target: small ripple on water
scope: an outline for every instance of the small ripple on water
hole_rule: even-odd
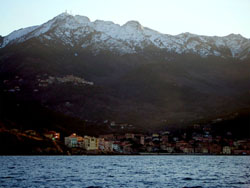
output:
[[[14,180],[19,181],[24,181],[28,179],[24,178],[17,178]]]
[[[248,184],[245,182],[233,182],[229,184],[234,185],[238,185],[238,184],[242,185],[243,184]]]
[[[13,179],[15,177],[7,176],[4,176],[0,177],[0,179]]]
[[[188,177],[182,179],[187,181],[194,180],[192,178]]]

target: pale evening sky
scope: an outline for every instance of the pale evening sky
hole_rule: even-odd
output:
[[[83,15],[89,17],[92,22],[97,19],[111,21],[121,25],[130,20],[137,20],[144,26],[158,31],[162,33],[176,35],[184,32],[188,32],[196,34],[214,36],[224,36],[231,33],[240,34],[250,39],[250,0],[1,0],[0,15],[0,35],[4,36],[15,30],[26,27],[41,24],[51,19],[66,10],[74,15]]]

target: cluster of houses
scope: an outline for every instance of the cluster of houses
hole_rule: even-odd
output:
[[[115,134],[100,135],[98,138],[94,137],[86,136],[82,137],[75,134],[75,133],[65,138],[65,145],[71,148],[81,148],[87,150],[107,152],[128,154],[165,153],[174,154],[178,153],[189,154],[236,154],[234,155],[242,154],[246,154],[250,155],[250,139],[244,140],[236,140],[225,138],[218,136],[214,138],[206,134],[204,135],[199,135],[195,134],[189,139],[186,138],[186,133],[178,137],[171,135],[169,131],[159,134],[155,133],[150,135],[137,134],[131,133],[127,133],[123,135],[113,135]]]
[[[77,86],[80,85],[94,85],[94,83],[89,81],[86,81],[85,79],[72,75],[67,75],[63,77],[48,76],[48,74],[44,74],[42,75],[38,75],[36,76],[36,80],[38,83],[38,87],[33,89],[33,92],[39,92],[39,88],[45,88],[49,86],[50,84],[59,83],[70,83]],[[3,83],[5,86],[4,92],[15,93],[19,92],[21,91],[21,87],[20,87],[23,83],[24,82],[23,78],[19,76],[14,76],[16,77],[12,80],[3,80]]]
[[[96,151],[109,152],[127,153],[131,153],[132,151],[125,148],[130,148],[131,144],[128,142],[120,142],[115,140],[117,139],[114,139],[113,134],[106,135],[102,135],[98,138],[89,136],[83,136],[85,137],[79,136],[75,133],[74,133],[69,136],[64,138],[64,144],[70,148],[80,148],[84,149],[88,151]]]
[[[48,78],[47,79],[43,79],[39,78],[42,76],[38,75],[37,78],[38,84],[39,82],[38,86],[41,87],[46,87],[50,84],[57,83],[73,83],[75,85],[92,85],[95,83],[87,81],[82,78],[72,75],[67,75],[63,77],[58,77],[48,76]]]
[[[3,80],[3,84],[8,87],[5,87],[9,89],[4,89],[5,92],[15,93],[16,92],[20,92],[21,90],[20,85],[23,81],[23,79],[21,77],[17,76],[14,77],[16,78],[12,81],[8,80]]]
[[[209,154],[240,155],[250,155],[250,139],[243,139],[241,140],[233,138],[230,132],[223,136],[212,136],[208,130],[204,130],[203,134],[191,131],[188,133],[171,133],[167,131],[159,133],[147,134],[125,133],[127,134],[111,134],[99,135],[98,137],[88,136],[80,136],[75,133],[71,134],[70,136],[64,137],[64,143],[68,148],[72,148],[75,151],[81,151],[92,154],[151,154],[157,153],[172,154]],[[61,142],[63,138],[61,136],[59,132],[53,131],[47,131],[42,134],[37,133],[35,130],[29,130],[21,131],[17,129],[11,129],[10,132],[22,134],[37,140],[41,140],[45,138],[53,140],[55,142]]]

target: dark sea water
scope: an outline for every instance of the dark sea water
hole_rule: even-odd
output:
[[[118,187],[172,187],[176,188],[181,187],[188,187],[231,188],[235,187],[244,188],[250,188],[250,156],[0,156],[0,187],[6,187],[10,188],[17,187]]]

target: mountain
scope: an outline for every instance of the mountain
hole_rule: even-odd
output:
[[[213,56],[246,58],[250,50],[250,40],[245,38],[240,35],[231,34],[224,37],[216,37],[201,36],[189,33],[184,33],[174,36],[163,34],[148,28],[144,27],[137,21],[130,21],[121,26],[112,22],[98,20],[91,22],[88,17],[80,16],[73,16],[66,13],[63,13],[44,24],[37,26],[30,27],[18,30],[5,37],[1,45],[2,48],[10,44],[23,42],[36,37],[43,41],[49,40],[54,42],[59,41],[65,45],[73,47],[91,48],[93,53],[97,53],[101,50],[109,50],[121,54],[132,54],[142,52],[145,48],[152,47],[162,49],[165,51],[179,54],[188,53],[198,54],[202,57]]]
[[[173,36],[160,33],[151,29],[144,27],[137,21],[130,21],[121,26],[112,22],[97,20],[92,22],[85,16],[74,16],[64,13],[43,24],[14,31],[0,40],[0,75],[2,96],[13,96],[17,102],[23,104],[35,102],[42,107],[80,120],[93,125],[114,121],[123,124],[131,124],[135,127],[146,130],[150,130],[188,124],[202,120],[209,120],[250,107],[250,40],[239,35],[231,34],[224,37],[217,37],[201,36],[189,33],[185,33]],[[12,115],[3,114],[3,119]]]

